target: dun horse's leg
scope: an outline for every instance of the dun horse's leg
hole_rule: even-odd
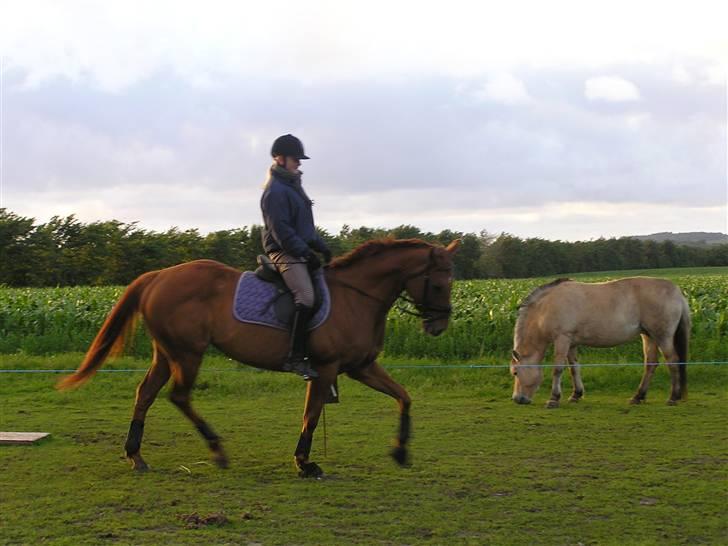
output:
[[[581,377],[581,371],[577,356],[577,347],[570,347],[568,354],[569,369],[572,380],[573,390],[572,394],[569,399],[570,402],[577,402],[584,396],[584,386]]]
[[[313,435],[318,423],[325,400],[336,377],[338,366],[331,365],[324,368],[318,368],[319,377],[307,383],[307,388],[302,429],[294,455],[295,464],[299,470],[299,476],[303,478],[313,477],[317,478],[323,475],[323,470],[315,463],[308,460],[312,446]]]
[[[395,398],[398,402],[400,410],[400,425],[396,445],[391,454],[397,463],[403,466],[408,465],[408,452],[406,446],[410,436],[411,425],[409,412],[411,404],[411,399],[405,389],[391,378],[376,360],[368,366],[350,373],[349,376],[378,391]]]
[[[652,377],[659,362],[657,343],[649,335],[642,334],[643,349],[644,357],[644,369],[643,376],[639,385],[637,393],[630,399],[630,404],[639,404],[645,401],[648,388]]]
[[[661,343],[660,344],[660,349],[665,359],[665,363],[669,370],[671,378],[671,392],[670,397],[667,401],[667,405],[676,405],[681,398],[681,391],[678,365],[680,358],[674,346],[672,339],[668,339]]]
[[[550,409],[559,407],[561,395],[561,379],[564,369],[565,364],[567,361],[570,348],[570,341],[568,337],[564,336],[559,336],[554,343],[554,362],[555,366],[553,372],[551,397],[545,406]]]
[[[227,468],[228,460],[222,446],[220,439],[203,419],[193,409],[191,405],[191,391],[197,376],[202,359],[202,355],[188,355],[184,357],[175,357],[172,365],[174,376],[174,386],[170,394],[170,399],[193,423],[197,429],[207,442],[212,454],[213,461],[221,468]]]
[[[131,460],[133,469],[138,470],[147,470],[148,466],[140,455],[140,449],[142,440],[145,418],[148,410],[156,398],[160,389],[166,384],[170,376],[169,361],[160,351],[155,343],[153,363],[138,387],[136,393],[136,399],[132,418],[125,446],[126,455]]]

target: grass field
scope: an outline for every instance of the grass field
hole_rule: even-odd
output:
[[[303,383],[294,376],[242,369],[222,358],[210,358],[204,366],[195,393],[195,406],[224,439],[232,467],[223,471],[207,464],[206,447],[193,428],[162,394],[149,413],[142,450],[153,469],[145,474],[133,474],[122,455],[135,386],[142,373],[100,373],[85,388],[65,394],[52,390],[55,374],[0,374],[0,429],[51,431],[52,437],[32,447],[0,446],[0,542],[6,544],[548,544],[718,544],[728,542],[728,527],[725,512],[728,483],[728,367],[698,366],[689,368],[690,400],[675,407],[665,406],[669,384],[665,369],[658,370],[646,405],[629,406],[626,401],[638,384],[638,368],[585,369],[586,399],[553,411],[542,407],[548,394],[542,390],[532,406],[518,406],[509,401],[510,379],[505,369],[390,369],[413,397],[413,466],[400,470],[386,455],[397,424],[395,402],[346,378],[341,379],[342,403],[327,409],[327,455],[323,455],[323,429],[319,426],[312,455],[327,473],[320,481],[297,479],[292,462],[302,409]],[[0,369],[74,369],[81,354],[44,356],[0,355]],[[126,358],[110,364],[109,369],[146,368],[147,362]]]
[[[400,470],[387,455],[398,424],[395,402],[347,378],[341,378],[342,404],[327,408],[327,450],[321,425],[315,437],[312,458],[327,472],[321,481],[298,479],[291,456],[298,438],[305,385],[293,375],[257,372],[210,352],[194,392],[194,405],[223,438],[232,467],[222,471],[208,463],[206,447],[190,423],[167,401],[165,389],[148,415],[142,451],[152,470],[145,474],[134,474],[122,455],[135,389],[148,365],[148,340],[141,331],[131,356],[108,363],[89,385],[68,394],[54,391],[58,369],[76,369],[86,348],[122,287],[25,289],[0,288],[0,370],[47,370],[42,373],[0,373],[0,430],[51,432],[52,437],[32,446],[0,446],[0,544],[519,544],[728,544],[728,365],[688,365],[689,400],[674,407],[665,406],[670,383],[666,371],[659,368],[644,406],[628,406],[642,373],[639,367],[584,368],[585,400],[547,411],[548,380],[529,407],[510,402],[511,379],[506,369],[466,369],[447,366],[459,363],[505,364],[508,360],[517,305],[532,289],[550,279],[459,281],[453,291],[454,317],[447,332],[435,339],[423,335],[418,321],[394,309],[389,316],[383,362],[413,396],[413,466]],[[728,268],[585,273],[574,278],[595,281],[640,274],[672,278],[688,296],[693,316],[691,362],[728,360]],[[639,341],[618,348],[582,351],[582,363],[638,362],[642,357]]]

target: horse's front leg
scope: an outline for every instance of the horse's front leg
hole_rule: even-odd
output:
[[[347,373],[350,377],[378,391],[393,397],[398,401],[400,410],[400,424],[395,447],[391,454],[397,463],[403,467],[409,464],[407,445],[410,435],[411,428],[410,415],[411,398],[403,387],[394,381],[378,362],[374,361],[369,366]]]
[[[307,383],[307,388],[302,429],[294,455],[295,464],[299,471],[299,476],[305,478],[317,478],[323,475],[323,471],[316,463],[309,461],[310,454],[314,432],[318,423],[324,403],[337,374],[338,367],[334,365],[324,367],[317,367],[319,377]]]
[[[545,406],[550,409],[559,407],[561,395],[561,379],[568,357],[571,341],[567,336],[561,335],[554,341],[554,364],[551,397]]]
[[[572,380],[573,392],[569,399],[569,402],[577,402],[584,396],[584,386],[581,377],[580,367],[577,355],[577,347],[571,347],[568,353],[568,358],[569,368]]]
[[[645,401],[650,382],[659,362],[658,345],[649,335],[642,334],[644,361],[644,370],[642,378],[637,391],[634,396],[629,400],[630,404],[639,404]]]

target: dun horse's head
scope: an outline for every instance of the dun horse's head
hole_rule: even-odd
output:
[[[530,404],[536,392],[540,386],[543,380],[543,370],[540,365],[542,356],[540,354],[522,355],[513,349],[510,370],[514,378],[514,386],[512,400],[519,404]]]
[[[425,268],[409,276],[405,281],[404,287],[410,299],[409,301],[416,307],[418,314],[422,319],[425,332],[430,335],[437,336],[447,329],[451,312],[451,291],[453,276],[453,258],[460,244],[460,240],[454,240],[446,247],[432,247],[429,253],[428,262]]]

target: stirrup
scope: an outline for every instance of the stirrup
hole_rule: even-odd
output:
[[[287,358],[282,367],[283,371],[295,373],[303,377],[304,380],[308,381],[319,377],[319,374],[311,367],[308,358],[292,355]]]

